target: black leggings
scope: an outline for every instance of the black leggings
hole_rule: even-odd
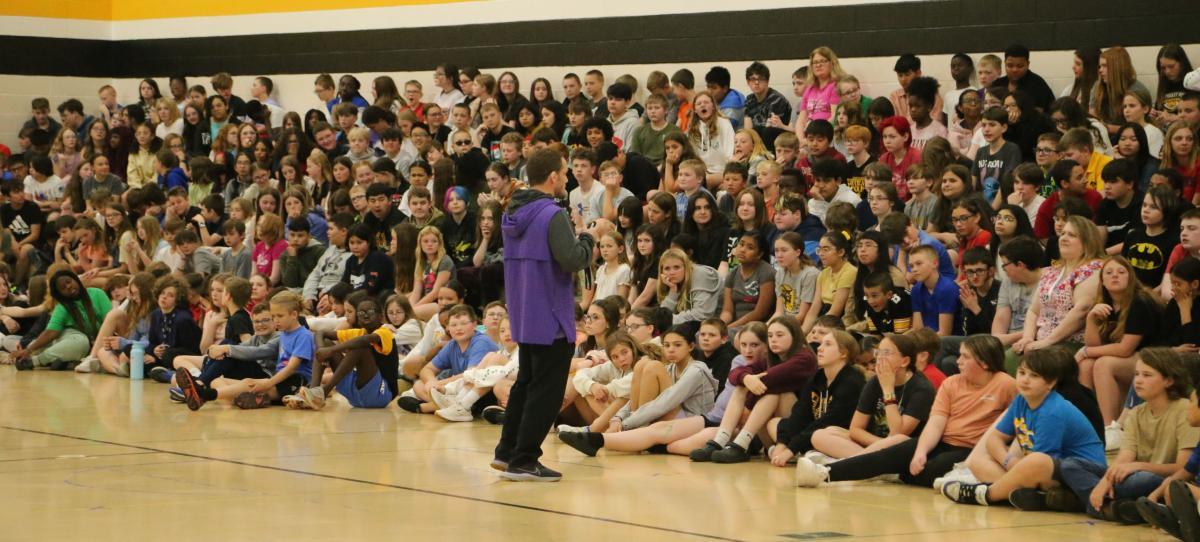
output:
[[[905,484],[932,487],[935,478],[942,477],[952,469],[954,464],[966,460],[972,448],[959,447],[940,442],[927,455],[927,460],[924,470],[915,476],[910,474],[909,466],[917,448],[918,438],[912,438],[902,443],[874,452],[840,460],[830,465],[830,481],[863,480],[883,475],[898,474]]]

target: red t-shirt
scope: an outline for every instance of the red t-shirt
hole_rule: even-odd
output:
[[[935,391],[940,388],[941,384],[948,377],[933,364],[929,362],[923,370],[924,376],[933,384]]]
[[[1053,231],[1053,222],[1055,209],[1061,198],[1061,190],[1057,190],[1048,196],[1039,209],[1035,219],[1034,230],[1035,236],[1039,239],[1048,239]],[[1094,215],[1104,197],[1100,193],[1092,189],[1087,189],[1083,197],[1084,200],[1092,210]]]
[[[906,180],[906,172],[908,168],[920,162],[921,158],[921,150],[910,146],[905,154],[903,159],[897,162],[891,152],[884,153],[879,159],[880,162],[888,166],[892,172],[892,179],[901,200],[907,202],[911,197]]]

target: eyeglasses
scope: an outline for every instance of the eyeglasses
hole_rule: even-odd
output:
[[[869,202],[885,202],[889,201],[889,198],[885,196],[869,196],[868,199]]]
[[[378,314],[378,310],[373,308],[363,308],[357,310],[357,314],[361,316],[373,316]]]
[[[889,357],[898,353],[895,350],[887,349],[882,349],[878,348],[873,351],[875,357]]]
[[[1009,215],[997,215],[993,217],[993,223],[1016,223],[1016,217]]]
[[[768,80],[767,79],[757,76],[747,77],[747,83],[765,82]]]
[[[593,322],[601,319],[602,317],[603,316],[592,314],[587,314],[583,316],[583,321],[588,322]]]
[[[971,214],[969,215],[964,215],[952,217],[952,223],[965,223],[971,218],[975,216],[975,214]]]
[[[1048,154],[1057,152],[1056,148],[1039,147],[1035,149],[1037,154]]]
[[[830,60],[826,59],[815,59],[810,62],[811,65],[825,65],[830,64]]]
[[[978,269],[964,269],[964,275],[969,276],[975,276],[980,275],[986,273],[987,269],[982,267],[982,269],[976,268]]]
[[[628,323],[625,327],[628,332],[632,333],[639,329],[643,327],[647,327],[649,324],[638,324]]]

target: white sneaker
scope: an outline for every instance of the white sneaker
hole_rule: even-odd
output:
[[[1123,430],[1119,422],[1114,421],[1105,427],[1105,448],[1106,452],[1110,452],[1120,450],[1123,442]]]
[[[457,403],[447,407],[438,409],[434,414],[448,421],[457,422],[470,422],[474,419],[470,411]]]
[[[99,359],[93,356],[89,356],[82,359],[79,364],[75,367],[74,371],[78,373],[92,373],[97,372],[100,366]]]
[[[816,450],[811,450],[804,455],[805,458],[818,465],[826,466],[839,460],[830,457]]]
[[[795,479],[797,487],[811,488],[815,488],[829,481],[829,468],[823,465],[818,465],[806,457],[802,457],[797,460]]]
[[[960,482],[966,484],[978,484],[980,482],[965,464],[965,462],[960,462],[955,464],[951,471],[942,477],[934,478],[933,487],[937,492],[942,492],[945,485],[950,482]]]
[[[556,429],[558,433],[582,433],[590,431],[588,426],[572,426],[565,424],[559,424]]]
[[[439,409],[444,409],[452,406],[457,405],[456,396],[447,394],[440,391],[435,388],[431,388],[429,389],[432,400]]]
[[[299,398],[310,408],[314,410],[321,410],[325,404],[325,394],[322,386],[310,387],[302,387],[298,392]]]

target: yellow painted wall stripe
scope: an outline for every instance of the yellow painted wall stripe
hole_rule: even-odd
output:
[[[203,3],[181,2],[164,2],[160,0],[48,0],[44,2],[0,2],[0,16],[16,16],[61,19],[103,20],[116,21],[247,15],[274,13],[322,11],[419,5],[459,3],[478,0],[342,0],[333,5],[327,0],[262,0],[245,2],[225,1]]]

